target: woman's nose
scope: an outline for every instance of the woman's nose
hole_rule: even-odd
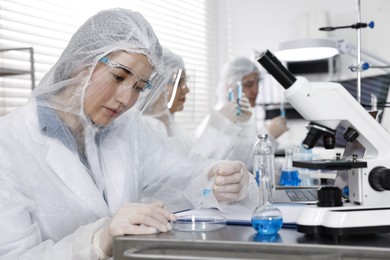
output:
[[[183,92],[186,94],[190,92],[190,90],[187,85],[184,85],[183,88]]]
[[[129,108],[134,105],[138,98],[138,96],[133,90],[133,88],[128,88],[130,89],[118,89],[115,100],[122,105],[127,108]]]

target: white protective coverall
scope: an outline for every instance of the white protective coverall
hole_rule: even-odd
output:
[[[166,78],[166,83],[161,90],[161,94],[152,99],[149,103],[143,114],[149,122],[159,132],[173,145],[184,152],[191,152],[192,147],[195,145],[195,136],[191,133],[186,131],[175,121],[174,114],[168,108],[169,103],[174,101],[176,95],[183,95],[179,89],[175,90],[175,85],[179,69],[181,72],[181,76],[184,80],[183,75],[186,71],[183,58],[175,53],[166,48],[163,48],[164,75]],[[168,99],[168,93],[171,86],[174,93],[173,92],[169,101]],[[185,86],[176,86],[176,88],[184,87],[188,88],[185,82]]]
[[[140,97],[136,105],[106,127],[96,127],[85,114],[83,108],[83,98],[90,81],[91,74],[100,59],[113,51],[122,50],[146,55],[157,73],[161,70],[161,47],[151,27],[140,14],[125,9],[113,9],[100,12],[89,19],[74,35],[58,61],[37,86],[26,105],[0,119],[0,259],[98,259],[91,243],[95,232],[102,227],[124,202],[141,202],[145,193],[150,201],[157,200],[165,202],[168,209],[175,210],[187,208],[196,203],[202,188],[207,184],[210,167],[223,162],[211,161],[197,161],[174,152],[169,146],[165,146],[149,126],[145,125],[138,112],[149,98],[147,92]],[[252,209],[259,203],[255,183],[252,178],[248,189],[250,193],[240,200],[240,205],[219,204],[214,195],[210,196],[204,201],[205,205],[223,210],[235,210]],[[69,126],[59,115],[65,113],[82,125],[81,135],[74,135]],[[80,152],[78,142],[81,138],[85,152]],[[60,94],[67,96],[66,101],[59,99]],[[157,79],[151,83],[158,85]]]
[[[220,81],[217,88],[217,94],[218,102],[214,109],[205,118],[195,132],[197,139],[197,144],[193,151],[199,153],[208,158],[235,160],[239,160],[246,163],[248,170],[252,170],[252,150],[253,146],[257,140],[257,134],[261,132],[269,134],[266,126],[258,129],[255,120],[255,116],[253,112],[251,117],[246,122],[233,122],[220,112],[219,110],[229,102],[229,89],[235,89],[237,82],[242,81],[243,77],[252,73],[256,73],[260,74],[258,67],[250,60],[246,58],[236,58],[227,63],[222,70]],[[269,135],[274,145],[276,145],[276,141]]]

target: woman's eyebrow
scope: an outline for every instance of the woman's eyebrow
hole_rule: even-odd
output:
[[[119,68],[123,70],[124,72],[128,74],[132,74],[132,70],[126,66],[117,62],[113,61],[112,64],[113,62],[113,67],[115,68]]]
[[[129,75],[135,75],[133,74],[137,75],[137,77],[138,79],[147,81],[147,79],[143,78],[141,78],[130,68],[126,66],[115,61],[112,61],[112,63],[114,67],[114,68],[118,68],[122,70]]]

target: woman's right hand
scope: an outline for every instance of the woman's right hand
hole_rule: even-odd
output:
[[[169,221],[176,220],[176,216],[163,208],[163,203],[159,202],[155,202],[150,204],[132,203],[125,203],[116,213],[112,218],[109,224],[100,230],[99,245],[100,249],[108,256],[112,255],[113,236],[126,235],[130,234],[134,235],[145,234],[151,234],[159,232],[166,232],[172,229]]]

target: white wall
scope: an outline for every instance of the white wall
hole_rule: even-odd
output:
[[[224,0],[225,4],[229,6],[230,12],[230,23],[232,33],[231,54],[238,55],[253,56],[254,50],[262,51],[269,48],[272,51],[276,51],[280,42],[290,40],[308,37],[331,37],[337,39],[346,39],[353,43],[356,43],[356,30],[352,29],[346,29],[338,30],[328,33],[317,30],[319,27],[349,25],[356,23],[357,19],[357,0]],[[387,60],[390,60],[390,48],[388,48],[390,41],[390,0],[361,0],[361,21],[366,22],[375,21],[375,29],[362,29],[361,34],[362,38],[361,43],[362,48],[382,57]],[[350,78],[355,76],[355,74],[346,69],[344,65],[349,65],[354,62],[354,58],[342,57],[343,78]],[[327,14],[328,24],[326,24],[326,20],[322,19],[324,13]],[[223,13],[227,10],[220,9]],[[223,43],[227,39],[221,39]]]
[[[318,27],[351,25],[357,22],[357,0],[219,0],[220,5],[219,28],[231,33],[224,33],[219,42],[219,52],[220,56],[219,63],[223,64],[232,57],[241,56],[254,57],[254,52],[269,49],[272,53],[277,50],[280,42],[296,39],[305,38],[328,37],[336,39],[345,39],[357,45],[357,34],[355,29],[344,29],[331,32],[318,31]],[[361,48],[390,61],[390,11],[390,0],[361,0],[361,22],[375,21],[375,29],[361,29]],[[306,133],[305,122],[290,121],[291,131],[283,135],[280,141],[283,146],[291,145],[301,141]],[[356,59],[342,54],[340,58],[340,73],[337,79],[345,79],[356,78],[356,74],[350,71],[347,66],[356,64]],[[276,102],[280,102],[282,91],[279,86],[260,87],[264,89],[268,89],[268,93],[263,93]],[[362,76],[374,75],[385,73],[378,70],[362,72]],[[268,80],[268,85],[276,85]]]

